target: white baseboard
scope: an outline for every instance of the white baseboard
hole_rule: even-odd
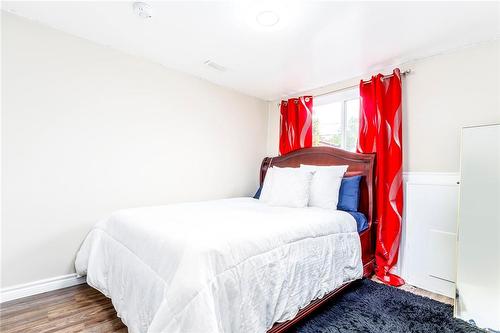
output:
[[[86,281],[85,277],[79,277],[74,273],[57,277],[40,280],[1,289],[0,296],[0,303],[17,299],[42,293],[55,290],[77,285],[85,283]]]

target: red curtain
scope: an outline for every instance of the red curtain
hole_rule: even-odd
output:
[[[301,96],[303,97],[289,99],[288,101],[282,101],[280,105],[280,131],[279,150],[281,155],[297,149],[311,147],[312,145],[312,116],[313,100],[312,96]]]
[[[381,281],[394,286],[404,285],[404,280],[396,275],[389,273],[390,269],[397,263],[401,232],[403,201],[402,178],[402,115],[401,78],[399,69],[394,69],[393,76],[385,78],[380,73],[367,82],[361,81],[360,86],[360,117],[358,145],[357,150],[362,153],[376,153],[376,169],[375,173],[376,197],[376,217],[378,221],[375,259],[376,263],[376,275]]]

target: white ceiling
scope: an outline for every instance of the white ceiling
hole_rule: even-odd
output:
[[[366,74],[387,67],[473,43],[500,37],[500,2],[330,2],[308,1],[268,1],[241,1],[211,2],[205,1],[149,2],[152,8],[152,19],[144,20],[134,14],[131,2],[25,2],[3,1],[2,8],[18,15],[30,18],[66,32],[160,63],[164,65],[266,100],[270,100]],[[269,29],[258,29],[254,23],[256,13],[271,8],[281,16],[277,27]],[[218,71],[204,64],[209,59],[227,68],[225,72]]]

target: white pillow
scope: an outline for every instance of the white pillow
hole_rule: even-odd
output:
[[[268,169],[265,177],[261,194],[259,199],[268,204],[274,206],[282,206],[298,208],[306,207],[309,201],[309,194],[310,186],[313,175],[313,171],[299,168],[285,168],[273,167]]]
[[[339,193],[342,179],[348,167],[347,165],[333,166],[325,166],[305,165],[301,164],[300,168],[309,171],[314,171],[310,189],[309,206],[335,210],[337,210],[337,206],[339,197]]]

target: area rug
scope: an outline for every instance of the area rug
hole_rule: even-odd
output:
[[[295,333],[344,333],[361,332],[382,333],[411,332],[434,333],[485,332],[471,326],[466,322],[453,318],[453,309],[451,305],[445,304],[398,289],[368,280],[363,279],[350,288],[346,292],[329,302],[317,312],[296,327]]]

